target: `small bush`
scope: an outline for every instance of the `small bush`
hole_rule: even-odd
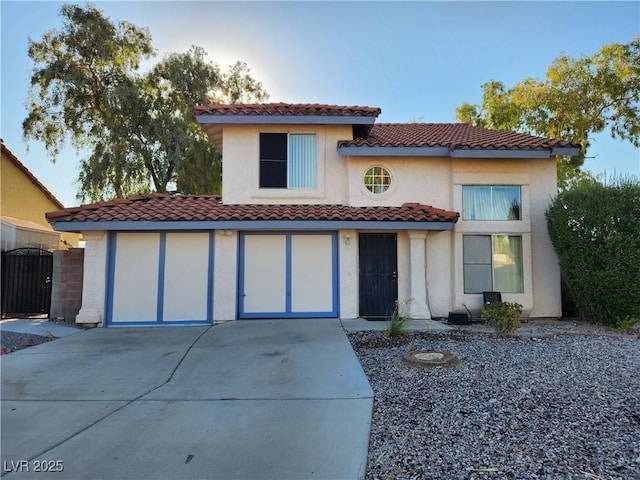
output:
[[[511,334],[515,332],[519,324],[522,313],[523,306],[517,303],[505,302],[500,302],[484,305],[481,317],[485,320],[487,325],[491,326],[501,333]]]
[[[631,329],[637,325],[640,324],[640,319],[631,317],[629,316],[624,317],[626,318],[621,318],[616,322],[616,326],[620,329],[623,330],[627,330]]]
[[[399,310],[397,304],[395,308],[391,314],[387,322],[385,333],[385,337],[394,337],[404,335],[406,332],[406,328],[407,318],[399,316]]]

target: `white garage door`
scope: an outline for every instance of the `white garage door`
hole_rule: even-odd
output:
[[[121,232],[111,234],[110,241],[108,292],[106,313],[107,325],[129,325],[203,324],[212,322],[212,269],[213,235],[208,232],[184,233],[162,232],[138,233]]]
[[[243,233],[240,238],[240,270],[239,314],[240,318],[309,317],[337,317],[337,236],[334,232],[322,233],[278,233]]]

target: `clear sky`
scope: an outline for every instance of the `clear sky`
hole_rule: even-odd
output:
[[[168,52],[184,52],[192,45],[202,46],[223,69],[238,60],[247,62],[255,78],[263,83],[273,102],[363,105],[382,108],[378,122],[455,122],[455,107],[464,102],[480,103],[482,83],[495,78],[509,86],[526,77],[544,78],[547,67],[561,52],[575,57],[594,54],[602,45],[614,42],[626,43],[640,33],[640,2],[541,2],[256,2],[171,1],[94,2],[112,21],[125,20],[149,29],[159,57]],[[67,206],[77,205],[75,183],[79,154],[69,147],[53,165],[40,142],[23,143],[21,127],[33,64],[27,55],[27,38],[38,40],[46,31],[62,27],[58,13],[62,2],[1,1],[1,136],[12,151]],[[595,173],[640,174],[640,152],[630,144],[611,139],[608,132],[594,137],[585,167]]]

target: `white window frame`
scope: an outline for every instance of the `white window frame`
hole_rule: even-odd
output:
[[[500,221],[498,222],[511,221],[519,222],[523,221],[523,186],[515,184],[466,184],[462,186],[462,213],[463,211],[462,220],[464,221],[477,222]],[[490,189],[491,194],[493,197],[493,188],[518,188],[518,195],[519,207],[518,218],[510,219],[512,218],[470,218],[470,211],[475,209],[470,208],[465,202],[465,189],[476,187]]]
[[[380,165],[372,165],[366,169],[363,175],[363,184],[367,191],[374,195],[382,195],[388,192],[392,187],[394,183],[394,179],[392,174],[390,170],[386,166]],[[369,172],[375,169],[379,169],[380,173],[375,172],[371,175],[373,180],[378,178],[383,182],[378,185],[385,188],[381,191],[376,191],[372,188],[376,186],[376,183],[369,184],[367,181],[367,177],[369,176]],[[385,179],[388,179],[388,184],[383,183]]]
[[[520,281],[520,289],[512,292],[503,291],[503,293],[512,294],[525,294],[525,259],[524,255],[525,245],[524,236],[520,234],[507,233],[503,234],[495,233],[483,233],[473,234],[463,234],[462,239],[462,256],[463,294],[470,295],[479,294],[483,291],[477,291],[469,292],[466,288],[466,277],[467,273],[466,268],[467,265],[474,265],[465,261],[465,237],[488,237],[490,244],[490,262],[480,263],[476,265],[490,265],[491,277],[491,288],[484,291],[496,291],[496,274],[494,240],[497,237],[516,237],[520,239],[520,250],[519,254],[520,260],[519,271]]]

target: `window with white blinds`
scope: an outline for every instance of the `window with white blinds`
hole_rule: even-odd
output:
[[[260,188],[315,188],[317,184],[317,142],[315,134],[260,133],[260,172],[259,176]]]

